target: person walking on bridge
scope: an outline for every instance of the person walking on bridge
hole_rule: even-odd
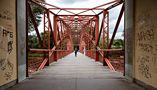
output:
[[[77,54],[78,50],[79,49],[75,48],[75,57],[77,57]]]

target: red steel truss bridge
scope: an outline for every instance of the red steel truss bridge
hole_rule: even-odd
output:
[[[121,20],[124,12],[124,5],[123,0],[116,0],[91,8],[63,8],[44,2],[36,0],[29,0],[27,3],[27,19],[29,16],[29,18],[33,24],[34,29],[38,38],[39,48],[37,49],[32,48],[28,48],[28,52],[31,53],[35,53],[44,54],[42,58],[30,60],[28,60],[28,64],[27,68],[29,73],[34,71],[43,69],[44,67],[57,60],[73,52],[75,48],[78,48],[81,53],[82,53],[86,52],[86,56],[88,56],[94,59],[103,63],[103,65],[108,66],[108,68],[114,71],[118,69],[116,69],[117,64],[113,63],[109,56],[109,54],[114,54],[115,52],[119,53],[123,55],[124,51],[125,50],[119,49],[113,49],[111,48]],[[122,5],[113,33],[111,38],[109,40],[109,14],[110,14],[109,10],[120,5]],[[33,5],[40,6],[43,10],[43,22],[40,24],[43,24],[43,28],[44,34],[42,38],[41,36],[38,29],[37,21],[34,14],[33,13],[32,9]],[[124,62],[122,62],[117,63],[122,67]],[[100,47],[100,43],[101,41],[102,45]],[[102,18],[100,18],[100,15],[102,15]],[[93,12],[89,14],[88,12]]]

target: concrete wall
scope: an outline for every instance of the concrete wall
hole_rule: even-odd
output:
[[[134,29],[134,9],[133,5],[134,3],[133,1],[135,0],[126,0],[125,3],[125,11],[124,16],[125,22],[124,20],[125,28],[125,74],[126,78],[130,79],[131,81],[133,78],[133,67],[134,51],[134,35],[135,37],[134,32],[135,32]]]
[[[135,73],[135,79],[136,79],[144,83],[153,87],[157,88],[157,0],[136,0],[135,5],[136,9],[135,7],[135,60],[134,71],[135,69],[134,75]]]
[[[25,22],[26,18],[26,0],[1,0],[0,5],[0,90],[2,89],[2,90],[7,88],[15,84],[16,84],[17,80],[19,82],[25,79],[26,77],[26,20]]]
[[[0,86],[4,85],[17,79],[17,61],[16,54],[17,56],[16,49],[16,1],[14,0],[1,0],[0,3]]]
[[[157,5],[156,7],[157,1],[155,0],[125,0],[125,71],[126,77],[130,79],[135,81],[137,83],[150,90],[156,90],[157,88],[157,11]]]

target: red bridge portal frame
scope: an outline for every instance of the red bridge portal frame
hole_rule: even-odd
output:
[[[67,55],[73,51],[74,46],[79,46],[80,53],[81,52],[83,52],[85,48],[86,50],[86,55],[90,57],[96,59],[94,60],[103,62],[103,64],[108,66],[111,70],[115,70],[110,61],[109,56],[108,58],[108,53],[112,51],[122,51],[122,49],[111,49],[112,44],[122,17],[124,11],[124,7],[123,0],[115,0],[101,5],[93,8],[62,8],[43,2],[36,0],[28,0],[27,3],[27,17],[30,17],[37,35],[40,49],[35,49],[29,48],[29,52],[34,53],[43,53],[45,54],[43,59],[39,65],[38,66],[37,70],[43,69],[45,65],[49,65],[50,62],[56,61],[66,55]],[[114,30],[111,40],[109,40],[109,10],[119,5],[123,4],[115,27]],[[43,24],[44,28],[43,29],[44,33],[44,37],[42,38],[39,32],[37,23],[32,11],[33,4],[43,8]],[[99,30],[99,23],[100,15],[103,15],[101,22],[101,26]],[[94,13],[89,15],[89,13],[87,13],[92,11]],[[99,44],[101,42],[102,42],[102,46],[101,48]],[[79,12],[75,13],[77,12],[75,11],[81,11]],[[61,13],[65,12],[65,14]]]

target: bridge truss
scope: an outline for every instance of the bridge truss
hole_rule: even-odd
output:
[[[44,69],[45,65],[49,65],[51,62],[56,61],[61,58],[67,55],[73,51],[75,47],[79,47],[79,51],[83,53],[85,51],[86,51],[86,55],[96,60],[96,61],[100,61],[104,64],[102,65],[107,65],[111,70],[115,71],[115,69],[111,63],[109,57],[109,53],[115,51],[121,52],[123,50],[121,49],[112,49],[111,47],[119,26],[124,10],[124,1],[122,0],[116,0],[91,8],[61,8],[51,4],[44,2],[36,0],[28,0],[27,3],[27,18],[29,17],[30,18],[35,30],[37,36],[40,49],[27,48],[30,53],[44,53],[44,57],[43,58],[38,65],[36,69],[37,70]],[[122,5],[112,36],[110,40],[109,38],[109,10],[121,4],[123,4]],[[43,26],[44,37],[41,37],[41,36],[38,29],[37,21],[34,14],[33,15],[32,9],[33,5],[37,5],[43,9]],[[94,12],[91,14],[87,13],[89,12]],[[102,42],[102,44],[100,47],[100,42]],[[100,18],[100,16],[101,15],[104,17]],[[100,23],[100,19],[101,19],[101,23]],[[28,66],[28,70],[30,66]],[[100,27],[99,29],[99,23]]]

